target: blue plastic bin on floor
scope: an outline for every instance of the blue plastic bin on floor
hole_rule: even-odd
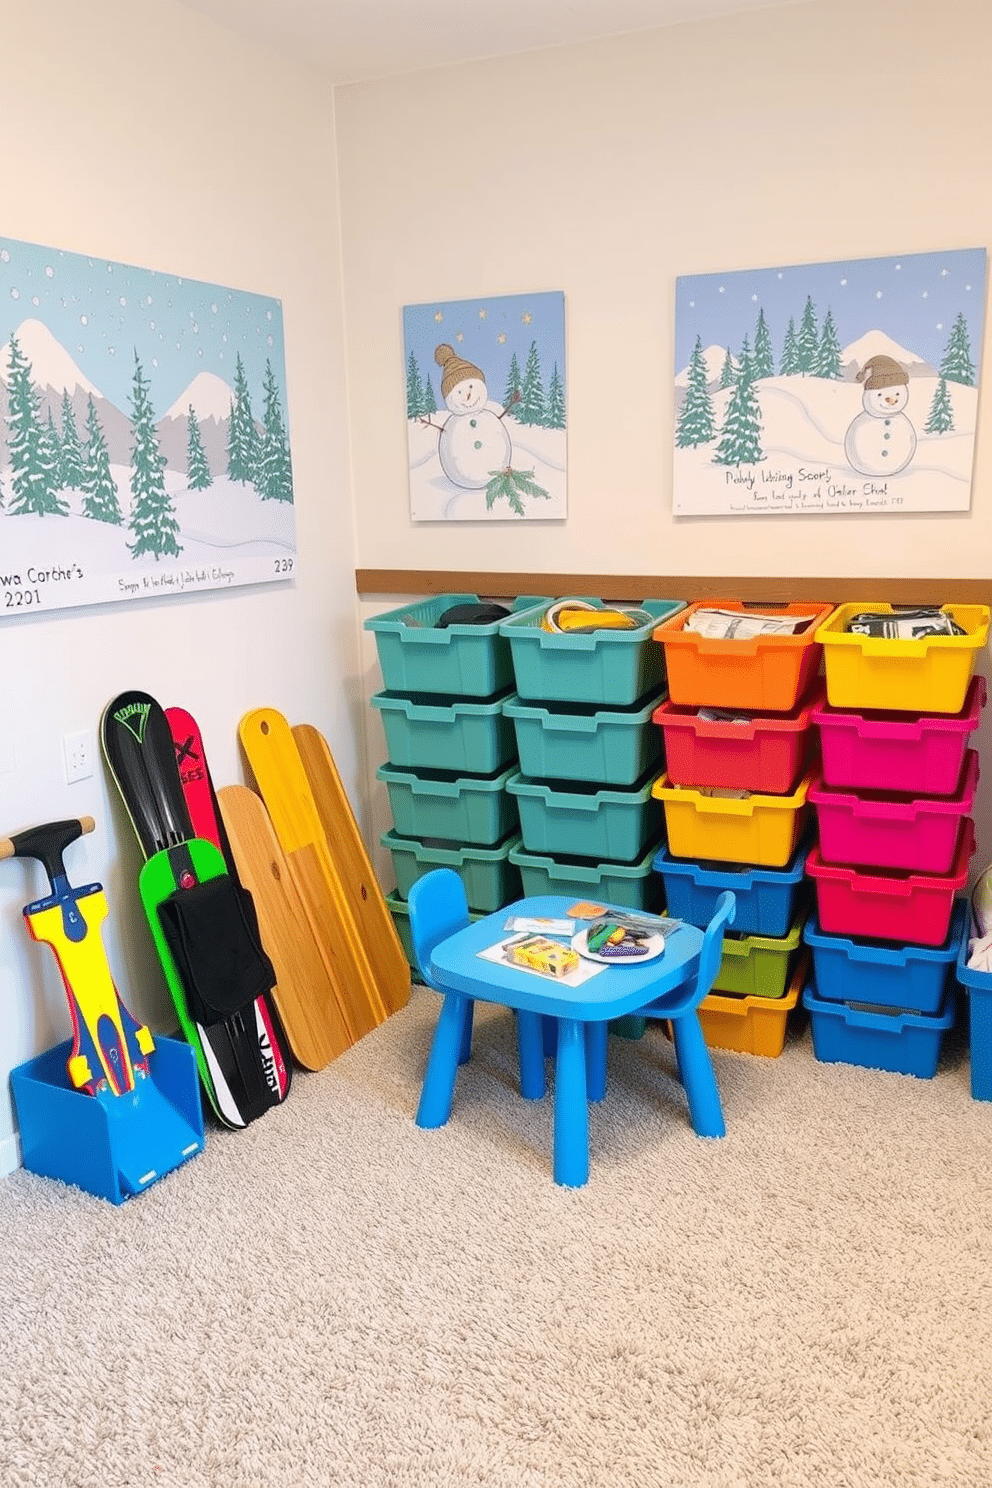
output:
[[[11,1089],[19,1127],[23,1165],[28,1171],[69,1184],[118,1205],[203,1150],[204,1126],[195,1054],[189,1044],[155,1035],[155,1049],[149,1056],[150,1079],[140,1081],[134,1092],[105,1101],[71,1087],[65,1066],[73,1045],[69,1040],[11,1070]]]
[[[663,683],[665,675],[664,647],[652,639],[655,627],[686,606],[683,600],[642,600],[621,607],[642,609],[652,616],[651,622],[632,630],[602,630],[585,633],[554,633],[542,630],[543,605],[501,621],[500,632],[510,643],[516,689],[521,698],[628,706]],[[599,608],[613,607],[599,598],[588,601]]]
[[[661,883],[651,869],[657,845],[652,845],[637,862],[629,864],[605,862],[599,863],[568,856],[533,855],[519,845],[510,850],[510,859],[520,870],[524,895],[574,894],[576,898],[631,908],[655,911],[661,907]]]
[[[529,703],[512,694],[504,704],[504,712],[514,722],[521,773],[529,778],[589,781],[618,786],[631,785],[662,759],[664,739],[661,730],[651,721],[653,710],[665,700],[665,689],[651,691],[646,698],[626,708],[605,708],[593,704]]]
[[[439,840],[424,841],[404,837],[392,830],[381,834],[380,842],[392,855],[399,896],[405,900],[417,879],[438,867],[452,867],[464,881],[469,909],[489,913],[521,897],[519,870],[511,860],[511,852],[520,842],[519,834],[512,835],[500,843],[490,847],[467,845]]]
[[[479,774],[493,774],[516,759],[516,741],[512,721],[503,714],[503,695],[491,700],[450,699],[433,694],[414,694],[408,697],[386,691],[373,696],[370,703],[379,713],[382,721],[390,764],[402,768],[443,770]]]
[[[656,777],[653,773],[633,788],[597,788],[596,783],[532,781],[515,772],[507,783],[507,791],[518,799],[521,833],[526,851],[626,862],[639,858],[647,842],[657,837],[662,823],[662,803],[651,794]]]
[[[703,929],[714,915],[718,896],[727,889],[735,893],[737,905],[733,930],[738,935],[753,934],[772,937],[786,936],[793,922],[799,898],[804,891],[806,848],[800,848],[785,869],[741,868],[734,864],[716,865],[672,856],[663,844],[655,856],[653,867],[663,880],[668,914]]]
[[[992,973],[967,967],[969,953],[968,940],[974,931],[969,912],[964,933],[959,949],[956,970],[957,980],[967,995],[970,1039],[970,1089],[973,1100],[992,1101]]]
[[[505,689],[514,679],[509,643],[500,635],[500,620],[483,625],[455,624],[442,629],[433,628],[444,612],[456,605],[481,603],[476,594],[444,594],[409,604],[366,620],[363,628],[374,633],[385,690],[444,693],[483,698]],[[551,602],[535,595],[499,601],[515,613]]]
[[[811,983],[803,993],[803,1005],[809,1011],[815,1058],[822,1062],[838,1062],[931,1079],[936,1074],[944,1032],[954,1024],[955,998],[953,992],[948,992],[941,1012],[937,1015],[902,1012],[878,1012],[818,998]]]
[[[944,946],[935,948],[915,945],[896,946],[824,933],[813,915],[804,927],[804,939],[813,954],[816,995],[827,1001],[865,1004],[933,1015],[944,1005],[946,989],[958,958],[962,937],[966,935],[968,904],[960,899],[954,909],[949,937]]]
[[[442,838],[473,844],[492,845],[519,828],[519,816],[516,799],[506,791],[507,782],[516,771],[513,766],[493,776],[460,775],[449,771],[422,771],[404,770],[387,763],[376,771],[377,779],[386,782],[395,829],[402,835],[421,838]]]

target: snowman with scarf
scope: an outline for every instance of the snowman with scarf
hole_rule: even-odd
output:
[[[510,436],[503,422],[509,407],[497,414],[490,406],[485,376],[477,366],[459,356],[452,346],[446,343],[436,346],[433,359],[441,369],[441,394],[449,415],[442,425],[435,425],[429,418],[421,420],[430,427],[439,429],[439,460],[444,473],[454,485],[470,490],[485,489],[488,508],[500,497],[506,497],[513,511],[520,515],[525,514],[520,494],[547,498],[548,492],[533,481],[533,471],[514,470],[511,465],[512,447]]]
[[[912,460],[918,444],[914,426],[904,411],[909,399],[907,372],[897,361],[885,354],[877,354],[866,361],[856,378],[864,387],[862,398],[863,409],[848,427],[844,442],[845,453],[850,464],[859,473],[869,476],[887,476],[904,470]]]

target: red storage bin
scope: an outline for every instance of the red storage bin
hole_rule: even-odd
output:
[[[824,702],[814,710],[812,721],[820,730],[824,784],[831,788],[860,791],[897,790],[910,794],[941,796],[956,792],[970,734],[977,728],[986,699],[986,679],[977,675],[972,678],[962,711],[957,715],[907,714],[881,711],[855,712],[832,708]]]
[[[825,789],[821,779],[810,786],[808,798],[817,810],[820,855],[826,863],[880,867],[920,873],[947,874],[953,869],[962,819],[972,811],[979,775],[979,758],[976,751],[968,751],[955,794],[945,798],[915,797],[893,792],[859,795]]]
[[[652,719],[662,730],[665,742],[665,759],[670,783],[684,787],[727,787],[772,794],[790,794],[803,772],[816,737],[811,719],[826,697],[822,686],[817,686],[805,702],[787,714],[752,713],[744,723],[702,719],[698,710],[682,708],[667,700],[652,712]]]
[[[970,859],[975,850],[974,825],[968,817],[962,824],[953,872],[946,876],[904,874],[879,870],[870,872],[825,864],[817,847],[811,848],[807,858],[807,872],[815,884],[820,928],[827,933],[920,945],[943,946],[948,936],[955,895],[963,891],[968,879]]]

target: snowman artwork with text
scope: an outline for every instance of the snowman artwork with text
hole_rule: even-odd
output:
[[[868,359],[857,375],[856,381],[865,383],[862,398],[863,410],[848,427],[844,442],[845,453],[850,464],[859,473],[869,476],[887,476],[904,470],[912,460],[918,444],[914,425],[904,411],[909,400],[908,375],[899,363],[887,355],[879,354]]]
[[[503,421],[512,404],[498,413],[490,406],[485,376],[477,366],[459,356],[451,345],[441,344],[435,348],[434,360],[442,370],[440,391],[449,414],[442,425],[434,424],[430,417],[421,417],[420,422],[439,431],[439,460],[445,476],[455,485],[468,490],[485,489],[487,508],[491,508],[498,499],[505,498],[516,515],[526,514],[521,496],[548,498],[548,492],[533,480],[534,471],[515,470],[512,466],[512,441]]]

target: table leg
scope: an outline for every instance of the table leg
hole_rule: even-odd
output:
[[[555,1093],[554,1130],[554,1180],[561,1185],[577,1187],[587,1183],[589,1168],[589,1140],[585,1041],[583,1024],[573,1019],[560,1018],[558,1024]]]
[[[605,1097],[607,1068],[607,1048],[608,1026],[607,1022],[590,1022],[585,1024],[588,1099],[594,1101],[600,1101]]]
[[[671,1021],[680,1077],[687,1097],[693,1129],[700,1136],[723,1137],[726,1131],[719,1093],[709,1053],[697,1014],[693,1011]]]
[[[428,1060],[415,1124],[423,1128],[436,1128],[446,1123],[450,1114],[465,1025],[469,1007],[469,999],[459,992],[448,992],[444,998]]]
[[[467,1008],[459,1054],[459,1064],[464,1064],[470,1060],[473,1027],[474,1001],[469,1000]]]
[[[540,1014],[518,1010],[516,1014],[521,1096],[528,1099],[542,1099],[545,1093],[545,1062],[541,1018]]]

